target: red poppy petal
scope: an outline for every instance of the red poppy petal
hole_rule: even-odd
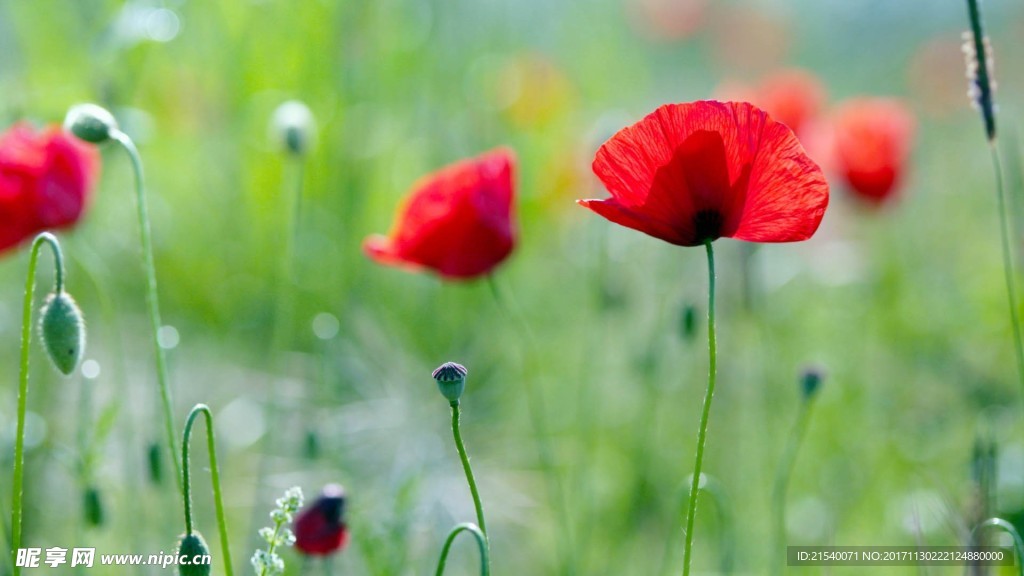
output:
[[[653,220],[645,213],[634,211],[624,206],[615,198],[601,200],[577,200],[578,204],[589,209],[610,221],[641,232],[673,244],[683,246],[692,246],[700,244],[694,240],[694,233],[691,220],[690,228],[682,228]]]
[[[759,152],[751,167],[746,201],[739,227],[733,235],[737,239],[755,242],[787,242],[805,240],[811,237],[819,226],[829,200],[829,187],[820,168],[806,154],[793,132],[783,124],[769,120],[761,133]]]

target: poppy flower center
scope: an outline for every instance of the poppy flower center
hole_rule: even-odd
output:
[[[724,221],[722,214],[718,210],[708,209],[696,211],[693,217],[694,232],[698,243],[702,243],[707,240],[714,240],[720,237]]]

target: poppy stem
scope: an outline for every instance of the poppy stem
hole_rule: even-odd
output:
[[[473,535],[477,542],[479,548],[481,559],[481,566],[480,570],[482,576],[489,576],[490,572],[490,565],[488,547],[486,535],[475,525],[471,523],[463,523],[456,526],[448,535],[443,546],[442,550],[434,576],[442,576],[445,568],[450,548],[457,536],[462,532],[468,532]]]
[[[1012,523],[1000,518],[992,517],[981,522],[972,529],[970,542],[977,542],[977,532],[987,528],[996,528],[1008,534],[1012,537],[1017,558],[1016,564],[1017,568],[1017,572],[1019,576],[1024,576],[1024,541],[1021,536]]]
[[[774,522],[774,544],[771,552],[773,556],[781,551],[785,551],[786,518],[785,513],[785,505],[787,492],[792,472],[797,455],[806,433],[807,426],[812,409],[813,396],[801,401],[796,420],[791,431],[776,471],[772,495],[772,510]],[[782,574],[786,556],[783,552],[782,559],[772,557],[772,574]]]
[[[12,555],[17,553],[21,545],[22,527],[22,511],[24,468],[24,447],[29,367],[29,358],[35,278],[39,252],[44,244],[48,246],[53,254],[55,269],[55,290],[58,294],[63,291],[65,270],[62,250],[56,237],[46,231],[36,237],[32,244],[31,249],[23,303],[18,398],[17,405],[17,422],[11,498],[11,545]],[[14,561],[13,575],[18,576],[22,571]]]
[[[190,465],[190,445],[191,435],[194,423],[200,413],[204,415],[206,421],[207,443],[211,472],[211,479],[217,519],[225,572],[225,576],[233,576],[233,569],[230,555],[228,534],[223,502],[215,444],[215,440],[212,416],[210,409],[204,404],[197,404],[189,413],[184,427],[183,436],[181,458],[183,473],[183,499],[186,530],[186,535],[192,535],[194,531],[192,512]]]
[[[460,403],[457,399],[450,402],[452,417],[452,425],[453,435],[457,450],[459,454],[474,504],[479,530],[483,535],[489,551],[489,540],[487,536],[486,526],[482,504],[475,479],[461,435],[460,426],[460,414],[461,416]],[[489,563],[489,554],[487,557]]]
[[[161,321],[148,206],[145,191],[143,166],[139,152],[130,137],[119,129],[111,129],[110,138],[117,142],[129,156],[135,176],[135,185],[137,214],[146,280],[148,314],[150,318],[158,382],[163,409],[167,441],[175,471],[175,476],[179,491],[183,491],[181,464],[178,459],[178,455],[171,397],[169,388],[165,353],[159,342],[159,331],[161,327]]]
[[[716,379],[717,363],[717,357],[715,323],[715,284],[716,276],[712,240],[704,241],[707,255],[709,280],[708,323],[709,375],[699,426],[694,468],[686,516],[683,576],[689,575],[692,556],[693,531],[704,451],[706,443],[707,428]]]
[[[1010,236],[1009,217],[1006,202],[1006,196],[1004,188],[1001,158],[995,140],[990,140],[989,143],[996,183],[997,200],[1000,224],[1002,256],[1010,319],[1014,338],[1014,345],[1019,377],[1022,390],[1024,392],[1024,346],[1018,312],[1017,298],[1014,277],[1012,251]]]

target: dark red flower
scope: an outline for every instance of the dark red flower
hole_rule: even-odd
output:
[[[363,246],[365,253],[379,263],[417,269],[428,268],[449,279],[469,279],[489,273],[511,253],[516,241],[516,227],[514,211],[514,173],[515,157],[511,150],[502,148],[448,166],[421,179],[404,200],[392,230],[387,237],[376,235],[367,238]]]
[[[345,495],[343,487],[334,483],[324,487],[320,495],[313,503],[298,514],[294,522],[295,548],[305,555],[330,555],[343,549],[348,543],[348,530],[344,520],[345,506]]]
[[[680,246],[695,246],[724,236],[754,242],[779,242],[800,241],[811,237],[818,227],[828,203],[828,185],[820,168],[807,156],[791,130],[749,103],[701,101],[692,103],[664,105],[634,125],[621,130],[599,149],[592,167],[613,197],[603,200],[579,200],[580,204],[614,222]]]
[[[53,126],[37,133],[28,123],[18,123],[0,136],[0,251],[13,247],[43,231],[70,227],[78,221],[89,201],[99,170],[98,153],[92,148]]]
[[[852,191],[862,198],[876,204],[888,199],[896,190],[906,169],[915,127],[914,117],[907,107],[898,100],[883,98],[861,98],[845,102],[836,111],[833,123],[833,149],[834,162]]]

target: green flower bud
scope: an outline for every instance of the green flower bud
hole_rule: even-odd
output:
[[[825,377],[825,373],[823,369],[819,367],[812,366],[805,369],[800,378],[801,388],[805,401],[813,398],[820,386],[822,381]]]
[[[271,132],[278,146],[290,153],[299,156],[305,155],[312,148],[316,134],[316,124],[312,112],[303,102],[292,100],[283,103],[274,111],[271,122]]]
[[[147,461],[150,481],[154,484],[161,485],[163,478],[163,464],[161,446],[158,442],[151,442],[148,447],[147,452]]]
[[[71,374],[77,367],[84,353],[86,333],[82,314],[72,297],[64,291],[50,294],[43,305],[40,324],[41,336],[48,354],[56,367],[65,375]]]
[[[64,128],[82,140],[92,143],[102,143],[110,139],[112,132],[118,130],[117,122],[111,113],[98,105],[85,103],[72,106],[65,117]]]
[[[210,554],[208,546],[199,531],[194,533],[183,535],[180,541],[176,554],[178,556],[184,556],[190,564],[179,564],[179,576],[209,576],[211,573],[211,564],[200,563],[198,556],[207,556]],[[197,563],[191,563],[194,559]]]
[[[83,504],[83,510],[85,519],[88,525],[93,526],[102,526],[104,522],[105,517],[103,504],[100,492],[96,487],[89,486],[84,493]]]
[[[460,399],[465,389],[465,381],[468,371],[464,366],[453,362],[446,362],[433,371],[433,376],[437,383],[438,388],[442,395],[451,402],[454,403]]]

